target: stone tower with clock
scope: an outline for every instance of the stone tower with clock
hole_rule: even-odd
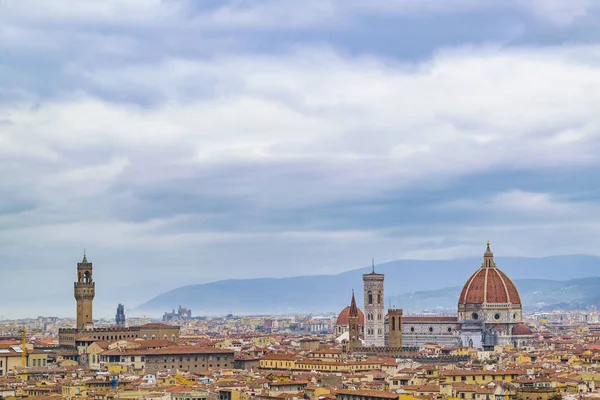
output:
[[[74,284],[74,294],[77,304],[77,329],[80,330],[89,329],[93,328],[93,320],[92,316],[93,304],[93,300],[95,296],[95,283],[92,276],[93,268],[92,263],[88,262],[84,251],[83,261],[77,264],[77,280]]]
[[[371,273],[363,274],[364,290],[364,314],[365,318],[364,327],[364,346],[374,346],[383,347],[385,344],[385,319],[384,296],[384,275],[376,273],[373,265],[373,269]]]

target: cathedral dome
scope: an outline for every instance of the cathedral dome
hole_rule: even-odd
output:
[[[459,299],[459,305],[476,304],[521,304],[520,296],[514,284],[496,265],[493,258],[493,254],[490,249],[488,242],[482,265],[466,282],[461,292]]]
[[[341,313],[339,315],[336,322],[336,326],[348,326],[349,324],[349,316],[351,307],[347,305],[347,307],[343,309]],[[364,316],[363,312],[359,309],[357,309],[359,318],[359,324],[360,326],[364,326]]]
[[[533,335],[531,330],[528,326],[523,323],[518,323],[512,330],[512,335],[517,336]]]

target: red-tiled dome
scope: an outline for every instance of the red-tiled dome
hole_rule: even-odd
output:
[[[459,304],[508,303],[517,304],[521,304],[519,294],[514,284],[501,270],[497,268],[493,259],[493,254],[490,249],[489,244],[484,255],[484,261],[480,269],[475,272],[467,281],[463,288],[459,298]]]
[[[512,330],[512,335],[516,336],[527,335],[532,335],[532,331],[531,330],[528,326],[523,323],[518,323]]]
[[[349,320],[350,306],[349,306],[345,308],[344,308],[337,318],[336,325],[339,326],[348,326],[349,324]],[[359,309],[358,310],[359,320],[359,324],[360,326],[364,326],[364,316],[363,312]]]

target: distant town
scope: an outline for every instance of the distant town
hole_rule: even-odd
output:
[[[85,256],[76,266],[74,318],[41,317],[30,319],[0,321],[0,394],[2,398],[179,399],[246,400],[306,399],[315,400],[416,400],[420,399],[533,400],[579,399],[598,396],[596,386],[600,381],[600,311],[579,311],[524,314],[519,294],[513,283],[496,264],[488,241],[482,261],[464,285],[455,314],[404,314],[403,309],[385,308],[385,275],[377,272],[375,264],[363,277],[363,293],[349,293],[347,307],[334,314],[201,317],[182,305],[164,313],[161,321],[148,318],[127,318],[124,304],[117,304],[114,319],[93,319],[93,302],[96,292],[93,265]]]

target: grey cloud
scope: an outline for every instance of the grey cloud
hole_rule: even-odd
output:
[[[333,272],[364,266],[372,256],[381,262],[401,258],[443,258],[479,255],[482,240],[493,240],[499,255],[534,255],[594,251],[598,228],[598,112],[598,30],[590,23],[599,10],[578,2],[563,21],[553,18],[554,9],[525,7],[516,3],[457,2],[460,7],[439,8],[440,2],[357,2],[342,10],[337,1],[316,21],[309,17],[320,8],[305,8],[295,21],[263,21],[289,11],[290,2],[250,2],[247,9],[223,11],[231,3],[213,2],[189,14],[196,2],[163,2],[173,12],[157,23],[147,2],[63,3],[69,7],[46,11],[20,9],[20,14],[0,14],[0,122],[0,160],[0,268],[17,282],[38,271],[61,304],[70,304],[73,269],[84,246],[96,266],[100,304],[111,312],[113,299],[134,303],[178,285],[232,277],[279,276]],[[113,15],[110,7],[139,7],[138,13]],[[568,43],[586,37],[586,45]],[[13,303],[0,310],[5,314],[17,304]]]

